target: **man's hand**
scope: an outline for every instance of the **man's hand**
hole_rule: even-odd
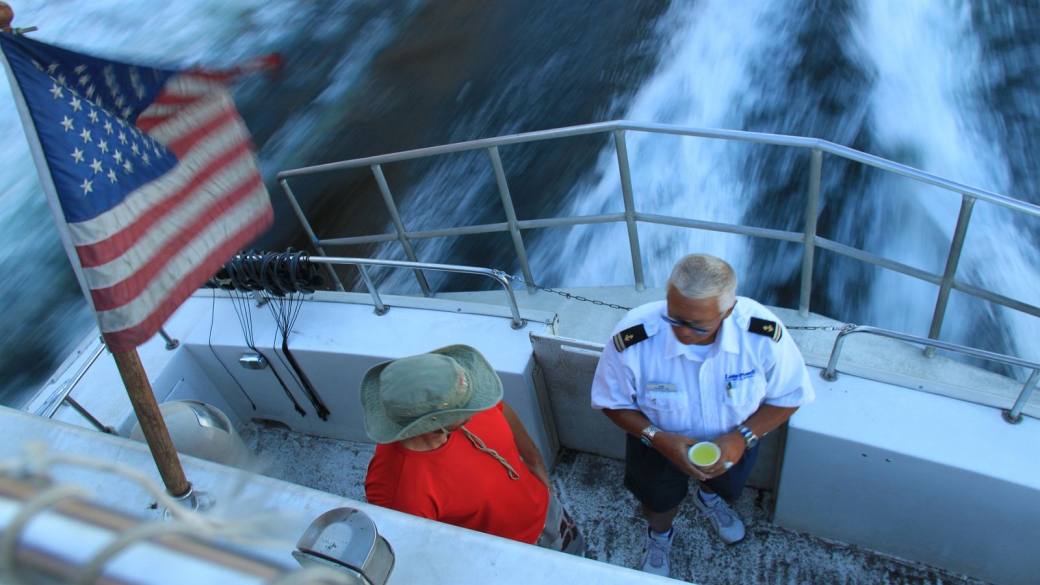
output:
[[[735,464],[742,457],[745,447],[743,436],[735,432],[716,438],[713,442],[720,447],[721,455],[718,461],[711,466],[701,467],[692,464],[688,456],[688,449],[699,441],[681,435],[659,432],[653,440],[654,448],[666,457],[682,471],[688,475],[702,481],[721,475],[729,470],[725,462]]]
[[[719,460],[715,464],[704,469],[709,473],[710,477],[714,477],[728,471],[730,467],[740,461],[746,449],[746,444],[743,436],[737,431],[736,430],[716,438],[713,442],[719,446],[721,453]]]
[[[690,461],[687,454],[688,448],[698,442],[682,435],[668,433],[661,431],[654,436],[652,448],[656,450],[668,459],[685,473],[699,479],[705,479],[703,472]]]

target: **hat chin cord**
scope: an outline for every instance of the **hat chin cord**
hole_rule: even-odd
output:
[[[460,429],[475,447],[479,450],[488,453],[505,467],[508,471],[509,477],[513,480],[518,480],[520,476],[504,457],[498,454],[494,449],[488,448],[480,438],[470,432],[465,426],[461,426]]]

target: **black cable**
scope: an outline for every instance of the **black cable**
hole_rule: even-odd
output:
[[[293,376],[322,420],[327,420],[330,413],[290,350],[287,339],[303,306],[292,296],[296,294],[313,294],[316,287],[324,284],[324,279],[310,260],[307,253],[289,248],[283,253],[263,253],[251,250],[237,254],[207,283],[210,287],[228,290],[248,347],[262,357],[267,358],[254,344],[251,312],[248,301],[241,297],[241,307],[237,301],[239,292],[255,292],[270,304],[270,309],[282,338],[281,344],[285,359],[279,358]],[[306,415],[272,364],[272,371],[301,416]],[[272,348],[278,356],[277,348]]]
[[[211,317],[211,321],[209,331],[208,345],[216,360],[225,370],[238,387],[243,395],[249,402],[253,410],[256,411],[257,407],[241,385],[222,361],[219,357],[212,345],[212,335],[215,318],[215,307],[216,291],[214,291],[212,296]]]
[[[294,373],[297,381],[304,391],[319,417],[323,420],[327,420],[330,412],[314,388],[311,382],[293,355],[289,348],[287,340],[302,307],[300,303],[295,300],[293,294],[287,294],[283,298],[272,297],[270,307],[272,315],[275,320],[282,338],[282,351],[288,361],[287,365]]]
[[[246,345],[251,349],[270,363],[270,360],[254,345],[251,310],[250,311],[249,301],[244,294],[236,291],[229,291],[229,295],[242,329]],[[288,398],[292,403],[296,412],[305,417],[307,413],[304,411],[272,364],[271,365],[271,370]]]

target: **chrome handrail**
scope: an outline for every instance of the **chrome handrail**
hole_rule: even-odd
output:
[[[820,376],[827,381],[835,381],[838,377],[836,369],[841,350],[847,336],[856,333],[865,333],[923,345],[930,348],[950,351],[990,361],[1031,369],[1032,373],[1026,382],[1013,407],[1002,411],[1005,420],[1014,424],[1021,422],[1021,412],[1040,379],[1040,363],[950,343],[870,326],[861,326],[849,324],[843,327],[835,339],[826,369],[820,371]]]
[[[627,130],[696,137],[815,149],[951,191],[968,195],[984,201],[1040,217],[1040,207],[1003,195],[963,184],[899,163],[821,139],[755,132],[678,126],[617,120],[461,142],[294,169],[278,173],[277,178],[280,182],[290,178],[367,166],[378,165],[445,154],[537,141]]]
[[[104,425],[69,396],[73,390],[107,346],[102,338],[99,346],[93,351],[91,356],[80,368],[74,376],[51,395],[44,402],[37,410],[35,414],[45,418],[52,418],[58,409],[63,403],[67,403],[92,425],[102,432],[113,433],[112,428]],[[174,339],[165,331],[164,327],[160,327],[158,333],[166,343],[165,348],[172,351],[178,347],[180,343],[178,339]]]
[[[339,265],[357,265],[362,272],[363,280],[373,300],[377,314],[383,315],[390,309],[382,301],[375,286],[364,269],[365,266],[379,266],[399,268],[411,268],[417,271],[426,270],[432,270],[484,276],[496,281],[503,287],[512,315],[512,329],[520,329],[526,326],[526,321],[521,317],[516,299],[511,286],[511,279],[505,272],[493,269],[455,265],[416,262],[368,259],[364,258],[334,257],[317,256],[309,258],[311,262]]]
[[[67,381],[44,402],[37,410],[34,414],[46,418],[51,418],[60,406],[66,399],[73,389],[84,376],[87,371],[100,356],[107,346],[102,342],[92,353],[86,362],[77,371],[75,375]]]

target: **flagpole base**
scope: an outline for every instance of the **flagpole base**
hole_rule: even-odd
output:
[[[190,482],[188,492],[180,496],[173,496],[174,501],[183,506],[193,511],[200,512],[205,512],[215,504],[206,492],[198,491],[195,490]],[[168,508],[164,510],[164,520],[170,520],[172,515],[172,511]]]

